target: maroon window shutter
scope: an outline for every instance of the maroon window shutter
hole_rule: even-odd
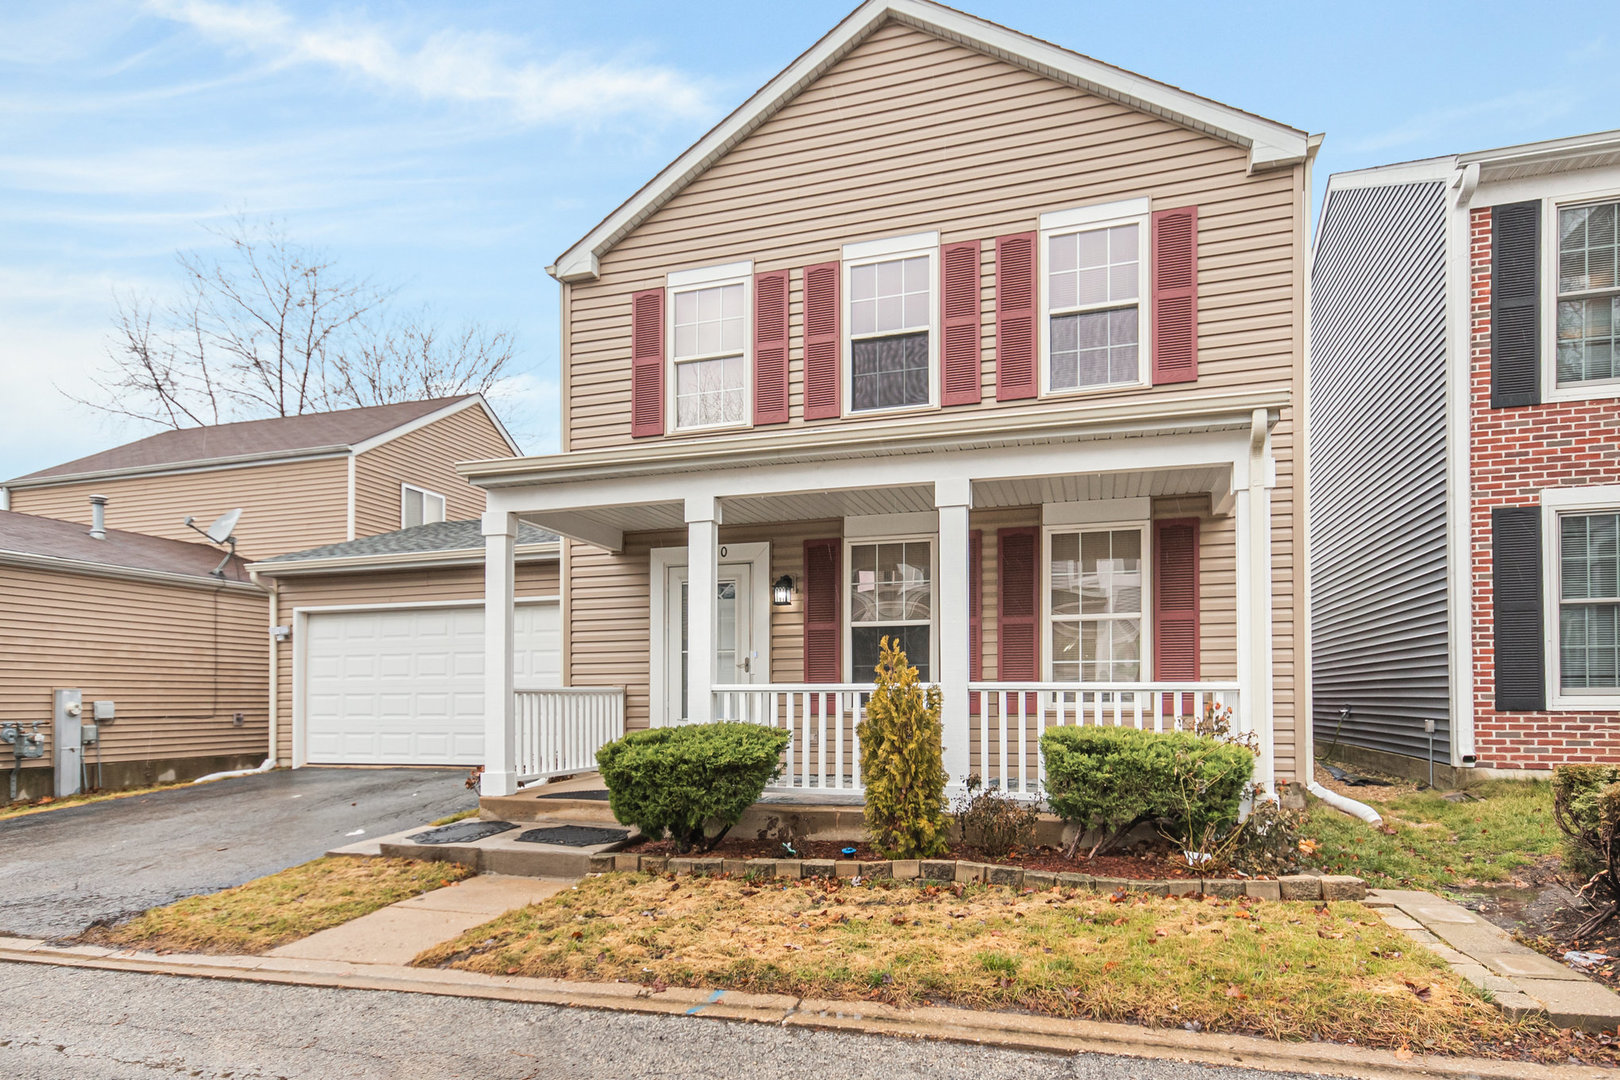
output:
[[[1197,681],[1200,671],[1199,612],[1199,521],[1195,518],[1154,521],[1153,530],[1154,563],[1153,592],[1154,680],[1168,682]]]
[[[1037,303],[1037,233],[1029,232],[999,237],[996,241],[996,372],[997,400],[1012,400],[1036,397],[1038,392]]]
[[[1151,217],[1152,239],[1151,297],[1152,307],[1152,380],[1155,385],[1197,380],[1197,207],[1155,211]]]
[[[1039,530],[1033,526],[999,530],[997,535],[998,563],[998,681],[1036,681],[1038,677],[1039,547]]]
[[[804,682],[809,683],[837,683],[841,681],[842,632],[840,612],[842,544],[839,538],[807,540],[804,546]]]
[[[978,240],[944,245],[941,252],[942,344],[940,355],[941,370],[942,404],[946,406],[980,403],[981,397],[980,245]]]
[[[632,297],[632,342],[631,421],[633,437],[660,436],[664,433],[663,405],[664,339],[664,289],[654,289],[634,293]]]
[[[837,418],[840,414],[841,351],[840,328],[840,287],[841,265],[838,261],[808,266],[803,272],[804,312],[804,419]]]
[[[970,638],[969,681],[982,681],[983,674],[983,530],[972,530],[969,535],[968,602],[969,632]],[[980,694],[974,693],[969,695],[970,715],[978,715],[980,710]]]
[[[789,419],[788,384],[788,272],[784,270],[755,276],[754,338],[754,423],[758,425],[786,423]]]

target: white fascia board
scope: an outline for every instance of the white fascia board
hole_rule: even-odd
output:
[[[1595,153],[1620,150],[1620,129],[1592,133],[1471,152],[1459,155],[1458,159],[1461,164],[1478,163],[1484,166],[1503,166],[1539,163],[1554,163],[1567,158],[1577,158]]]
[[[1147,196],[1042,213],[1039,219],[1040,231],[1046,231],[1080,227],[1105,222],[1144,217],[1150,213],[1151,201]]]
[[[1352,190],[1400,185],[1440,180],[1451,181],[1458,162],[1455,155],[1438,157],[1331,174],[1328,179],[1327,192]]]
[[[556,260],[547,273],[564,282],[593,280],[599,276],[599,257],[889,19],[891,19],[1065,83],[1249,149],[1251,172],[1305,161],[1312,147],[1305,132],[1187,92],[927,0],[868,0],[604,219]]]
[[[440,568],[483,564],[485,559],[483,548],[453,550],[304,559],[284,563],[272,561],[249,564],[248,571],[255,576],[279,577],[349,572],[387,571],[407,569]],[[515,546],[515,557],[518,562],[528,563],[554,561],[559,558],[559,544],[554,542]]]
[[[20,552],[0,551],[0,563],[23,568],[95,576],[148,583],[215,590],[219,589],[264,594],[266,590],[253,582],[176,573]]]
[[[729,263],[670,272],[666,274],[666,286],[673,289],[723,281],[729,281],[750,277],[753,273],[753,259]]]
[[[342,445],[329,446],[167,463],[29,478],[17,478],[5,482],[11,491],[131,477],[154,477],[331,459],[349,455],[350,447]]]
[[[469,408],[481,407],[490,418],[515,455],[522,452],[481,394],[472,394],[458,401],[352,445],[351,452],[358,455],[428,426],[433,423]]]

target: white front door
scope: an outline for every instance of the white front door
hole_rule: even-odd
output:
[[[755,682],[760,659],[752,648],[754,611],[751,564],[721,564],[717,568],[715,683],[720,685]],[[690,599],[687,566],[671,566],[667,572],[664,609],[665,673],[665,724],[679,723],[685,719],[691,662],[688,647],[688,614]]]

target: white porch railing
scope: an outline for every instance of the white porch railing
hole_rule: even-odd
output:
[[[1039,750],[1040,736],[1055,726],[1123,726],[1159,731],[1188,729],[1210,709],[1230,710],[1233,731],[1250,731],[1248,719],[1239,708],[1238,683],[1131,683],[1101,684],[977,682],[968,687],[978,707],[969,719],[970,769],[990,785],[1013,794],[1033,797],[1043,792],[1044,766]],[[860,746],[856,731],[872,689],[871,684],[769,684],[714,687],[714,719],[760,723],[787,731],[791,739],[784,753],[784,772],[770,789],[776,791],[826,790],[858,793],[862,790]]]
[[[621,688],[579,687],[551,687],[515,690],[516,770],[520,784],[597,769],[595,753],[604,745],[625,735],[625,691]]]

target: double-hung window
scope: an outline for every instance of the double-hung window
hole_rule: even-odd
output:
[[[752,264],[732,264],[669,275],[670,398],[675,431],[743,425],[750,423],[749,394],[749,287]]]
[[[1083,683],[1134,682],[1144,678],[1144,662],[1147,592],[1145,587],[1146,529],[1135,526],[1052,531],[1048,533],[1049,651],[1052,681]]]
[[[1620,692],[1620,510],[1595,513],[1564,513],[1557,518],[1558,559],[1557,564],[1557,648],[1560,694],[1573,697],[1597,695],[1612,697]]]
[[[1620,242],[1620,200],[1557,208],[1556,382],[1559,387],[1620,380]]]
[[[883,637],[897,641],[924,682],[931,679],[932,665],[933,583],[932,541],[922,539],[851,542],[848,547],[848,591],[850,670],[854,682],[869,681],[879,659]]]
[[[445,518],[446,501],[444,495],[408,484],[401,484],[401,521],[403,529],[428,524],[443,522]]]
[[[1147,199],[1136,200],[1041,215],[1041,291],[1044,313],[1042,346],[1045,392],[1060,393],[1145,383],[1148,354],[1149,228]]]
[[[844,255],[848,336],[848,413],[923,407],[933,403],[936,335],[937,233],[845,246]]]

